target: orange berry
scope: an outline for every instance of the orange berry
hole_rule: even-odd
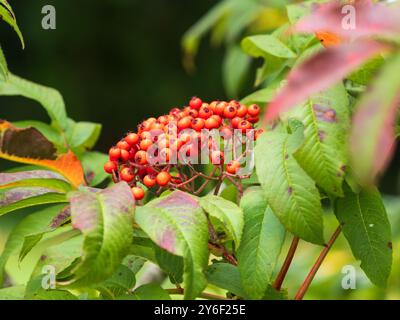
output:
[[[148,139],[145,139],[140,142],[140,149],[146,151],[147,151],[152,144],[153,144],[152,140]]]
[[[117,169],[117,165],[116,163],[112,161],[107,161],[109,162],[105,163],[104,168],[105,172],[110,174]]]
[[[145,187],[152,188],[157,182],[155,176],[153,175],[147,174],[149,175],[146,175],[143,179],[143,183],[147,186]]]
[[[121,154],[121,149],[120,149],[117,147],[112,147],[109,151],[109,157],[111,161],[116,161],[120,158]]]
[[[139,141],[139,137],[138,134],[134,133],[130,133],[125,137],[125,141],[131,146],[135,146]]]
[[[135,162],[141,165],[143,165],[147,164],[147,153],[145,151],[141,150],[136,153],[134,158]]]
[[[253,104],[248,107],[248,114],[252,117],[257,117],[259,115],[260,111],[260,107],[258,105],[254,104]]]
[[[184,117],[178,121],[178,129],[182,130],[185,129],[189,128],[191,125],[191,118],[187,116],[185,117]]]
[[[137,200],[142,200],[144,198],[145,194],[144,190],[142,188],[138,187],[132,187],[131,190],[132,194],[136,201]]]
[[[129,182],[133,181],[134,177],[134,176],[131,169],[129,168],[125,168],[121,170],[120,174],[120,178],[124,181]]]
[[[163,186],[167,185],[170,181],[171,180],[171,176],[168,172],[164,171],[162,171],[157,175],[156,180],[158,185]]]
[[[130,159],[130,155],[131,156],[129,151],[125,150],[122,149],[121,152],[121,159],[126,162],[127,161]]]
[[[237,116],[235,117],[231,120],[232,127],[236,129],[236,127],[237,129],[239,124],[243,119],[241,117]]]
[[[229,105],[225,102],[220,102],[215,106],[214,113],[215,114],[223,116],[221,115],[223,115],[225,108]]]
[[[189,105],[190,107],[194,109],[200,109],[200,107],[201,107],[203,103],[201,99],[196,97],[194,97],[190,100]]]
[[[234,160],[235,161],[233,161],[226,165],[226,171],[231,174],[236,174],[240,167],[240,163],[239,162]]]
[[[222,164],[224,161],[224,153],[218,150],[214,151],[213,151],[210,156],[211,162],[214,164]]]
[[[240,117],[244,118],[243,117],[247,115],[247,107],[244,105],[240,105],[237,109],[237,111],[236,116]]]
[[[201,129],[203,129],[205,125],[205,120],[201,118],[196,118],[192,120],[191,125],[192,128],[197,131],[201,131]]]
[[[229,106],[225,107],[223,114],[224,117],[230,119],[234,118],[236,116],[236,112],[237,112],[235,107],[231,105],[227,105]]]

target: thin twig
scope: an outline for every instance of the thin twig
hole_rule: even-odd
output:
[[[301,286],[294,299],[297,300],[302,300],[316,274],[324,260],[330,249],[341,232],[341,227],[340,224],[333,234],[328,242],[323,249],[320,254],[309,273]]]
[[[280,291],[281,289],[282,284],[285,278],[292,261],[299,242],[299,237],[295,236],[293,239],[291,244],[284,262],[278,275],[273,286],[276,290]]]

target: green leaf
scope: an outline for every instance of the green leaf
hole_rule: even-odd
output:
[[[112,292],[113,296],[118,296],[131,289],[135,286],[136,280],[135,275],[128,267],[124,265],[120,265],[113,275],[108,279],[100,285],[100,288],[105,288],[111,292]]]
[[[94,151],[89,152],[85,152],[79,156],[79,160],[80,160],[84,169],[86,180],[90,186],[96,186],[103,182],[103,181],[111,176],[104,171],[104,165],[108,160],[108,156],[109,155]]]
[[[21,32],[18,26],[14,12],[12,11],[11,7],[7,2],[6,0],[0,0],[0,20],[3,20],[12,27],[17,34],[24,49],[25,45],[23,37]]]
[[[155,253],[156,261],[159,267],[167,273],[169,277],[171,282],[175,284],[183,283],[183,278],[184,266],[182,257],[178,256],[172,254],[167,251],[155,246]]]
[[[269,131],[260,136],[255,149],[255,158],[257,174],[260,183],[265,193],[266,198],[272,210],[277,216],[286,229],[295,235],[307,241],[318,244],[323,244],[323,227],[322,208],[320,202],[320,196],[314,182],[306,173],[297,162],[293,155],[303,142],[303,130],[300,126],[293,134],[288,134],[275,131]]]
[[[271,101],[276,93],[276,88],[272,87],[273,88],[269,87],[267,88],[261,89],[247,96],[241,100],[241,103],[246,105],[255,104],[259,104],[261,105]]]
[[[304,143],[295,153],[295,158],[303,168],[317,184],[328,193],[337,196],[343,196],[342,184],[344,179],[346,166],[348,165],[347,156],[347,134],[350,126],[349,103],[346,90],[342,84],[338,84],[330,89],[309,99],[306,103],[296,108],[288,113],[304,123]]]
[[[218,287],[226,290],[240,297],[246,298],[246,294],[242,286],[240,275],[238,268],[230,264],[226,263],[215,263],[207,268],[206,275],[208,282]]]
[[[31,279],[30,280],[27,285],[25,295],[25,299],[30,300],[78,300],[78,298],[70,292],[65,290],[53,289],[49,289],[47,290],[43,288],[42,283],[43,279],[43,275],[39,276]]]
[[[382,56],[373,59],[369,61],[363,66],[358,70],[347,77],[350,80],[358,84],[365,85],[367,85],[373,77],[378,71],[380,67],[384,64],[385,60]]]
[[[180,191],[176,191],[164,197],[154,200],[143,206],[137,208],[135,218],[137,223],[158,246],[173,254],[184,257],[184,271],[185,299],[193,299],[199,295],[206,286],[206,281],[203,270],[207,264],[209,255],[208,246],[208,226],[206,217],[197,200],[188,194]]]
[[[238,268],[240,272],[243,288],[249,297],[253,299],[262,299],[270,283],[285,237],[285,230],[273,213],[269,207],[264,195],[263,190],[259,187],[252,187],[247,190],[241,200],[241,206],[243,210],[245,222],[241,246],[239,247],[237,255],[238,261]]]
[[[353,192],[346,185],[345,192],[345,197],[337,199],[335,207],[335,213],[338,219],[343,226],[343,232],[350,245],[352,251],[355,258],[361,261],[361,267],[371,281],[377,286],[384,287],[390,274],[392,262],[392,254],[391,229],[387,214],[380,195],[376,189],[371,190],[363,189],[358,194]]]
[[[102,282],[112,275],[121,263],[123,259],[127,254],[131,244],[133,228],[132,227],[132,218],[134,207],[134,201],[129,186],[125,182],[121,182],[101,191],[84,190],[71,193],[69,197],[71,204],[71,214],[72,226],[81,231],[84,237],[81,259],[72,270],[70,279],[60,282],[64,285],[70,285],[74,287],[81,287]]]
[[[228,236],[228,239],[233,239],[237,248],[239,247],[242,235],[244,222],[243,219],[243,213],[242,209],[232,202],[217,196],[209,195],[200,199],[200,204],[204,211],[205,211],[209,214],[211,222],[215,227],[218,233],[220,227]]]
[[[246,75],[248,73],[250,66],[250,60],[248,56],[241,50],[239,46],[234,45],[227,50],[226,55],[224,59],[223,70],[223,81],[226,93],[229,97],[236,98],[240,95],[240,91]]]
[[[266,57],[271,56],[288,59],[295,58],[296,54],[288,47],[276,37],[272,35],[255,35],[244,38],[241,43],[242,49],[248,54],[253,57]]]
[[[4,278],[4,268],[8,260],[23,244],[25,236],[34,233],[39,232],[51,225],[52,221],[66,205],[56,205],[38,211],[34,214],[30,215],[25,218],[13,229],[8,238],[3,251],[0,257],[0,286],[3,282]]]
[[[171,299],[167,292],[159,286],[160,285],[150,283],[139,287],[131,294],[133,295],[127,295],[120,297],[117,298],[120,300],[171,300]]]
[[[1,288],[0,291],[0,300],[22,300],[24,299],[25,291],[25,286],[21,285],[17,286],[12,286],[14,287]]]
[[[70,119],[69,118],[69,123],[68,127],[66,131],[66,138],[71,149],[78,153],[87,150],[92,149],[97,141],[99,137],[101,130],[101,124],[89,122],[76,122]]]
[[[17,188],[8,189],[4,190],[0,190],[0,216],[13,211],[20,209],[38,205],[47,204],[67,202],[67,199],[65,194],[56,193],[51,189],[39,187],[19,187]]]
[[[8,68],[6,60],[3,52],[1,46],[0,47],[0,81],[6,81],[8,77]]]
[[[65,206],[58,214],[53,217],[46,227],[39,231],[25,235],[24,242],[20,251],[19,258],[20,263],[25,257],[33,248],[36,244],[40,242],[44,235],[52,232],[70,220],[70,206]]]
[[[63,98],[57,90],[34,83],[9,73],[8,81],[4,82],[0,82],[0,95],[12,96],[19,95],[36,101],[42,105],[47,112],[55,127],[60,130],[66,129],[67,123],[67,117]]]

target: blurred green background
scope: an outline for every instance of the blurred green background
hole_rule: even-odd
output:
[[[0,38],[11,72],[39,83],[57,88],[64,96],[69,116],[76,120],[102,122],[103,130],[96,149],[104,152],[127,131],[136,127],[137,123],[147,117],[167,112],[171,107],[185,104],[191,96],[198,95],[206,100],[226,98],[222,82],[222,64],[225,48],[209,46],[209,41],[203,41],[196,59],[196,71],[189,75],[182,66],[181,38],[185,31],[212,7],[216,1],[151,0],[146,2],[133,0],[89,0],[81,1],[43,0],[27,1],[16,0],[11,1],[26,42],[26,49],[22,50],[16,36],[5,23],[0,24]],[[394,234],[394,266],[387,290],[374,288],[357,265],[342,235],[338,240],[318,274],[306,298],[325,299],[400,299],[400,257],[398,251],[400,240],[400,201],[398,197],[400,185],[399,172],[400,152],[396,156],[381,183]],[[13,97],[0,97],[0,117],[12,121],[33,119],[47,121],[47,115],[36,103],[23,98]],[[305,277],[321,249],[302,242],[284,285],[292,296]],[[10,230],[29,210],[0,217],[0,253]],[[57,11],[57,29],[45,31],[41,28],[42,7],[48,4],[54,5]],[[357,290],[345,290],[341,289],[342,269],[346,265],[354,265],[357,271]],[[29,269],[35,256],[34,251],[31,259],[27,259],[19,266],[16,259],[10,261],[8,269],[16,281],[26,280],[23,270]],[[326,238],[332,233],[337,223],[332,214],[327,213]],[[0,171],[9,165],[0,159]],[[245,87],[251,87],[253,73]]]

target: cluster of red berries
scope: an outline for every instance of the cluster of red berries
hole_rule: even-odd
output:
[[[109,151],[109,161],[105,164],[104,169],[107,173],[112,174],[114,181],[126,181],[132,188],[133,197],[137,200],[143,199],[145,191],[137,185],[138,181],[148,188],[154,187],[175,189],[185,186],[185,180],[192,178],[181,174],[179,170],[173,170],[185,163],[184,156],[195,156],[205,147],[210,150],[210,159],[213,164],[218,166],[224,174],[235,175],[240,168],[240,163],[236,160],[231,161],[224,166],[224,153],[219,150],[218,143],[212,138],[203,136],[204,129],[213,130],[218,130],[225,139],[232,136],[235,129],[244,134],[252,133],[253,140],[257,138],[263,131],[254,129],[254,124],[259,121],[260,108],[254,104],[248,107],[234,100],[229,102],[221,101],[214,101],[210,103],[205,103],[199,98],[195,97],[190,100],[189,105],[181,109],[173,108],[168,115],[163,115],[157,118],[150,118],[139,124],[138,131],[129,133],[113,147]],[[177,161],[174,165],[170,160],[175,157]]]

